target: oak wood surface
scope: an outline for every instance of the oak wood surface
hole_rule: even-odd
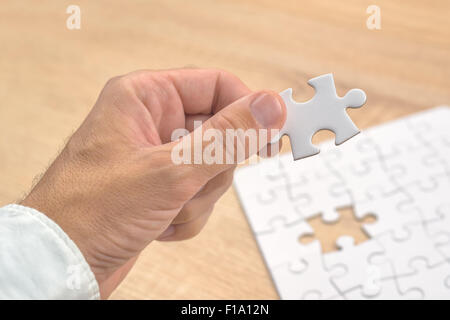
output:
[[[366,9],[373,1],[295,1],[243,0],[149,1],[143,0],[117,1],[105,0],[51,1],[3,0],[0,10],[0,206],[15,201],[29,189],[34,177],[45,169],[64,144],[65,139],[77,128],[92,106],[105,82],[112,76],[143,68],[156,69],[190,66],[222,68],[233,72],[252,88],[280,90],[293,86],[295,98],[300,101],[310,98],[313,92],[305,80],[333,71],[339,95],[353,87],[363,88],[369,97],[365,108],[349,111],[358,127],[365,128],[437,105],[450,103],[450,1],[395,1],[379,0],[375,3],[381,8],[381,30],[368,30],[366,26]],[[235,193],[231,188],[220,200],[205,230],[193,240],[177,243],[152,243],[142,254],[133,270],[113,295],[113,299],[217,299],[255,299],[278,298]],[[76,2],[81,8],[81,30],[66,29],[66,6]],[[330,136],[321,132],[315,142]]]

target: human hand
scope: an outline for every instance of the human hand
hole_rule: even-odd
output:
[[[204,122],[195,132],[214,129],[225,134],[225,129],[280,129],[285,121],[286,109],[281,97],[276,93],[268,91],[253,93],[236,77],[223,71],[215,70],[186,69],[162,71],[139,71],[111,79],[106,85],[90,113],[59,155],[27,197],[20,203],[43,212],[58,224],[78,246],[89,264],[98,281],[102,298],[108,297],[129,271],[141,251],[153,240],[180,240],[192,237],[202,229],[211,213],[215,203],[231,184],[236,163],[188,164],[175,164],[171,153],[179,141],[171,141],[172,131],[182,128],[192,131],[196,119]],[[246,158],[255,152],[245,146],[245,139],[237,139],[237,145],[244,145]],[[231,151],[222,146],[224,155]],[[194,138],[192,132],[182,140],[188,137]],[[186,148],[195,148],[193,143]]]

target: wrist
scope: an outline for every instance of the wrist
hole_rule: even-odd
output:
[[[44,182],[48,177],[44,177],[23,200],[17,204],[37,210],[58,225],[63,231],[73,242],[81,253],[88,264],[96,279],[99,284],[104,280],[102,273],[97,266],[98,265],[93,258],[92,250],[89,246],[89,239],[92,239],[92,232],[88,232],[89,226],[89,222],[81,218],[79,213],[69,203],[74,201],[65,201],[62,199],[64,192],[56,190],[58,188],[49,188],[49,186],[54,186],[54,184],[49,182]]]

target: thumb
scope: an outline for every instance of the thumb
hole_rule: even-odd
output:
[[[222,109],[188,135],[183,137],[179,143],[183,143],[183,163],[200,169],[200,175],[205,175],[208,180],[253,155],[266,146],[282,127],[286,118],[286,107],[280,95],[271,91],[262,91],[245,96]]]

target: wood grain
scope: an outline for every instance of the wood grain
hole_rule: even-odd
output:
[[[0,201],[2,205],[16,200],[29,189],[34,177],[44,170],[89,111],[104,83],[112,76],[143,68],[157,69],[188,66],[219,67],[235,73],[252,88],[280,90],[293,86],[297,101],[308,99],[314,92],[305,83],[309,78],[328,72],[334,72],[339,95],[355,86],[363,88],[369,97],[365,108],[350,111],[357,125],[364,128],[417,111],[450,102],[450,25],[448,16],[450,1],[376,1],[382,13],[382,30],[372,31],[366,28],[366,9],[373,1],[268,1],[233,0],[223,1],[144,1],[78,0],[82,13],[81,30],[70,31],[66,27],[66,8],[73,1],[51,1],[3,0],[0,9],[0,180]],[[205,230],[195,239],[178,243],[152,243],[142,254],[136,266],[111,298],[118,299],[222,298],[251,299],[278,298],[234,191],[230,190],[219,202]],[[320,133],[318,140],[328,136]]]

